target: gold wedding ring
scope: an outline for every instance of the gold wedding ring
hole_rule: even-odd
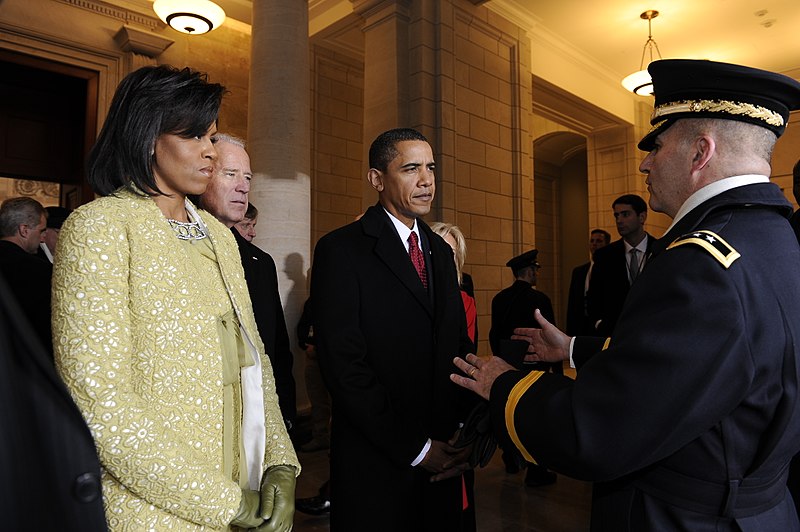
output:
[[[472,377],[473,377],[475,372],[476,372],[478,368],[473,366],[469,372],[468,373],[469,376]]]

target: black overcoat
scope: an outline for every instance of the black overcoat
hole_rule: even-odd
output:
[[[331,530],[344,532],[429,530],[442,531],[461,531],[461,478],[430,484],[430,473],[410,465],[422,450],[428,438],[445,441],[452,437],[463,417],[462,391],[449,380],[453,358],[468,351],[466,324],[451,248],[422,221],[418,221],[428,268],[429,290],[425,290],[397,233],[384,209],[380,205],[369,208],[361,219],[324,236],[316,246],[312,274],[311,297],[315,337],[320,366],[332,399],[331,497]]]
[[[589,271],[591,263],[587,262],[574,268],[572,272],[568,297],[565,332],[572,336],[582,334],[588,334],[592,332],[589,322],[586,305],[586,277]]]
[[[242,237],[235,228],[230,228],[237,243],[254,312],[257,327],[273,370],[280,407],[284,419],[293,424],[296,417],[296,385],[293,374],[293,357],[280,296],[275,262],[270,255]]]
[[[631,285],[628,274],[628,265],[623,238],[595,251],[593,268],[586,300],[589,322],[596,334],[603,336],[610,336],[622,310]],[[648,234],[647,252],[645,257],[639,260],[646,260],[651,253],[655,239]]]
[[[107,529],[101,493],[99,462],[92,436],[80,412],[56,372],[51,355],[45,351],[13,296],[12,291],[0,274],[0,433],[0,483],[0,512],[5,530],[57,530],[67,532],[101,532]]]
[[[20,308],[27,318],[45,349],[52,360],[51,315],[51,293],[52,265],[48,260],[41,258],[35,254],[28,253],[14,242],[0,240],[0,272],[4,277]]]
[[[595,352],[602,341],[576,339],[574,356],[580,367],[576,381],[550,374],[509,372],[497,379],[490,394],[494,420],[512,432],[526,453],[563,474],[596,482],[592,513],[592,530],[798,530],[797,516],[784,484],[789,459],[800,449],[800,410],[798,404],[800,341],[800,249],[787,219],[791,209],[777,186],[768,183],[743,186],[723,193],[694,208],[654,245],[652,257],[633,285],[607,350]],[[515,396],[505,404],[513,387]]]

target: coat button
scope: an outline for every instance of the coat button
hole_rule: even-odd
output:
[[[78,476],[75,481],[73,490],[76,498],[79,502],[88,503],[97,500],[101,494],[101,486],[99,478],[93,473],[88,473],[88,472]]]

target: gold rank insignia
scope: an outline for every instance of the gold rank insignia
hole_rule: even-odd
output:
[[[689,244],[696,245],[704,249],[723,265],[726,269],[730,267],[733,262],[738,259],[741,255],[716,233],[706,230],[699,230],[679,237],[668,246],[667,250],[683,245]]]

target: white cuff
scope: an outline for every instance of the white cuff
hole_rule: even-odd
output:
[[[569,349],[569,363],[570,367],[574,369],[576,367],[573,358],[573,352],[574,344],[576,337],[572,337],[570,340]]]
[[[430,448],[432,444],[431,438],[429,438],[423,448],[421,452],[411,464],[412,467],[417,465],[423,460]]]

